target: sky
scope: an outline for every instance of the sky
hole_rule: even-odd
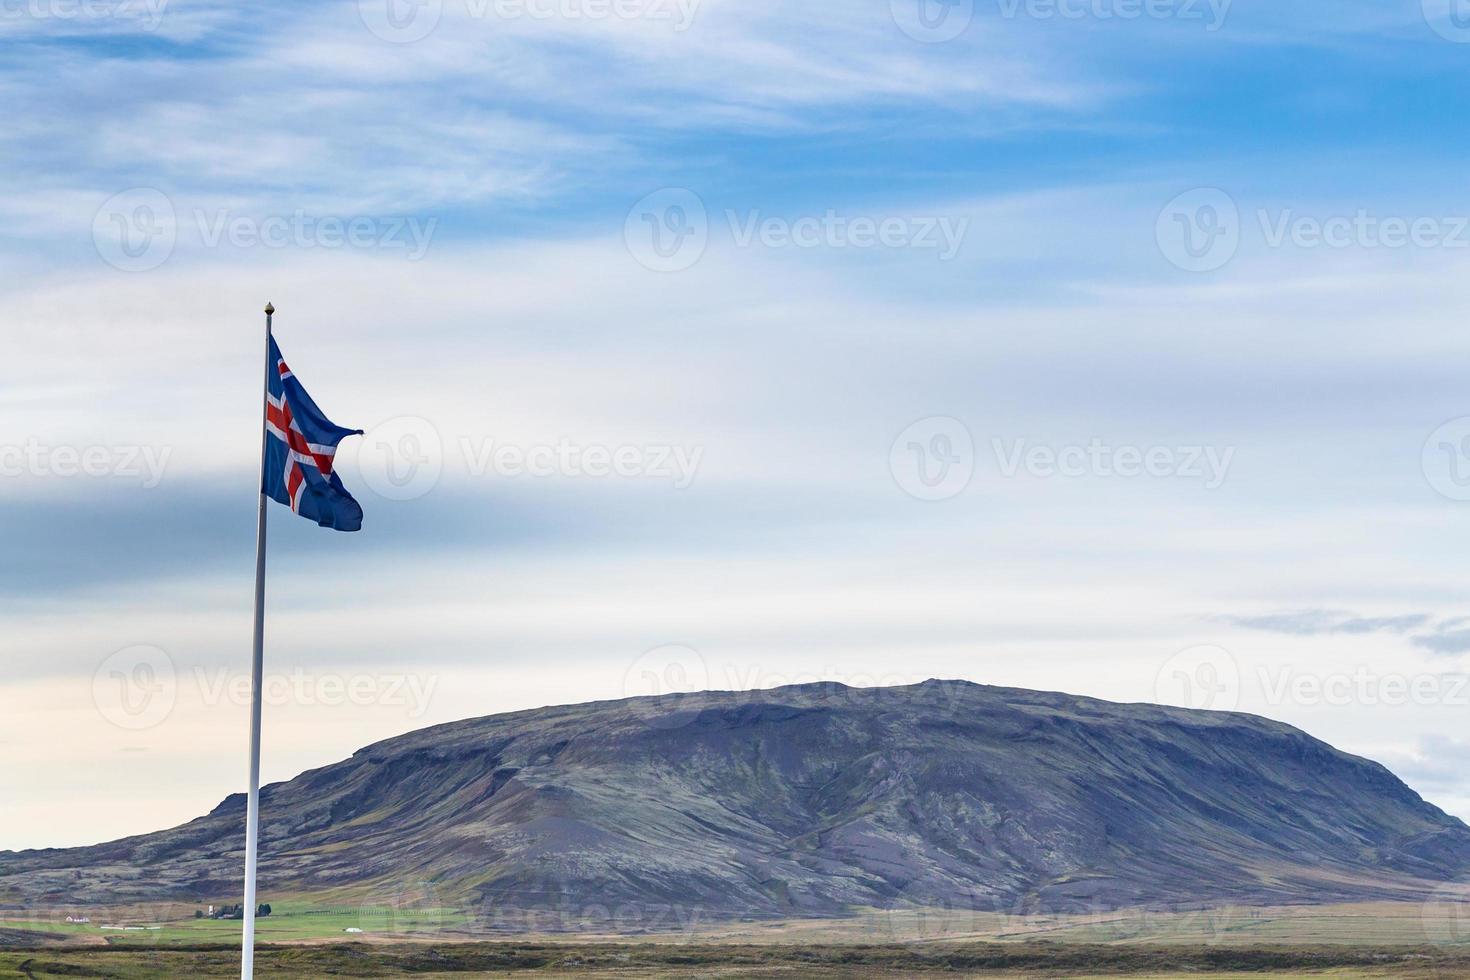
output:
[[[822,679],[866,687],[944,678],[1267,715],[1385,764],[1436,805],[1470,819],[1470,589],[1462,570],[1470,532],[1470,204],[1465,195],[1470,25],[1446,0],[872,0],[362,0],[238,5],[206,0],[0,0],[0,287],[7,352],[0,380],[0,849],[86,844],[178,825],[244,789],[264,304],[292,369],[332,419],[367,433],[344,442],[337,468],[367,514],[360,534],[325,531],[271,505],[263,776],[279,781],[428,724],[535,706],[705,688],[749,691]]]

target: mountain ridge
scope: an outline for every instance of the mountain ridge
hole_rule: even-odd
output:
[[[1429,803],[1376,762],[1348,755],[1289,725],[1245,713],[1209,712],[934,679],[902,688],[853,688],[830,682],[745,692],[705,692],[544,707],[447,723],[374,742],[341,760],[262,790],[262,890],[344,893],[426,887],[443,903],[477,909],[620,901],[699,908],[709,917],[842,915],[861,908],[932,904],[1023,911],[1204,903],[1282,904],[1426,897],[1441,883],[1470,877],[1470,827]],[[244,795],[232,794],[206,815],[174,828],[83,848],[0,852],[0,902],[219,900],[239,889]]]

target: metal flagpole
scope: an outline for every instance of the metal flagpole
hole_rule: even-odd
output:
[[[263,379],[261,437],[261,471],[258,510],[250,729],[249,783],[246,825],[246,845],[241,980],[252,980],[253,972],[258,846],[260,767],[262,712],[264,613],[267,528],[267,499],[264,488],[267,435],[266,427],[270,364],[270,341],[274,308],[270,302],[265,306],[266,326],[265,373]]]

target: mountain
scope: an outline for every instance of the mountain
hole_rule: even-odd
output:
[[[438,905],[475,910],[602,906],[695,910],[706,918],[837,915],[860,908],[924,905],[1024,912],[1211,903],[1275,904],[1425,897],[1444,881],[1470,878],[1470,827],[1431,806],[1379,764],[1346,754],[1287,725],[1243,714],[1194,711],[941,681],[870,690],[823,683],[747,693],[707,693],[546,708],[437,726],[375,744],[337,763],[264,788],[262,814],[262,895],[319,892],[339,899],[418,888]],[[0,903],[99,904],[158,900],[237,901],[242,866],[244,798],[235,794],[207,815],[174,829],[91,847],[0,853]]]

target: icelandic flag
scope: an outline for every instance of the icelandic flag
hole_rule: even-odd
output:
[[[262,492],[321,526],[344,531],[360,531],[364,512],[332,469],[337,445],[347,436],[363,434],[363,430],[344,429],[327,419],[290,370],[272,336],[268,380],[266,431],[267,435]]]

